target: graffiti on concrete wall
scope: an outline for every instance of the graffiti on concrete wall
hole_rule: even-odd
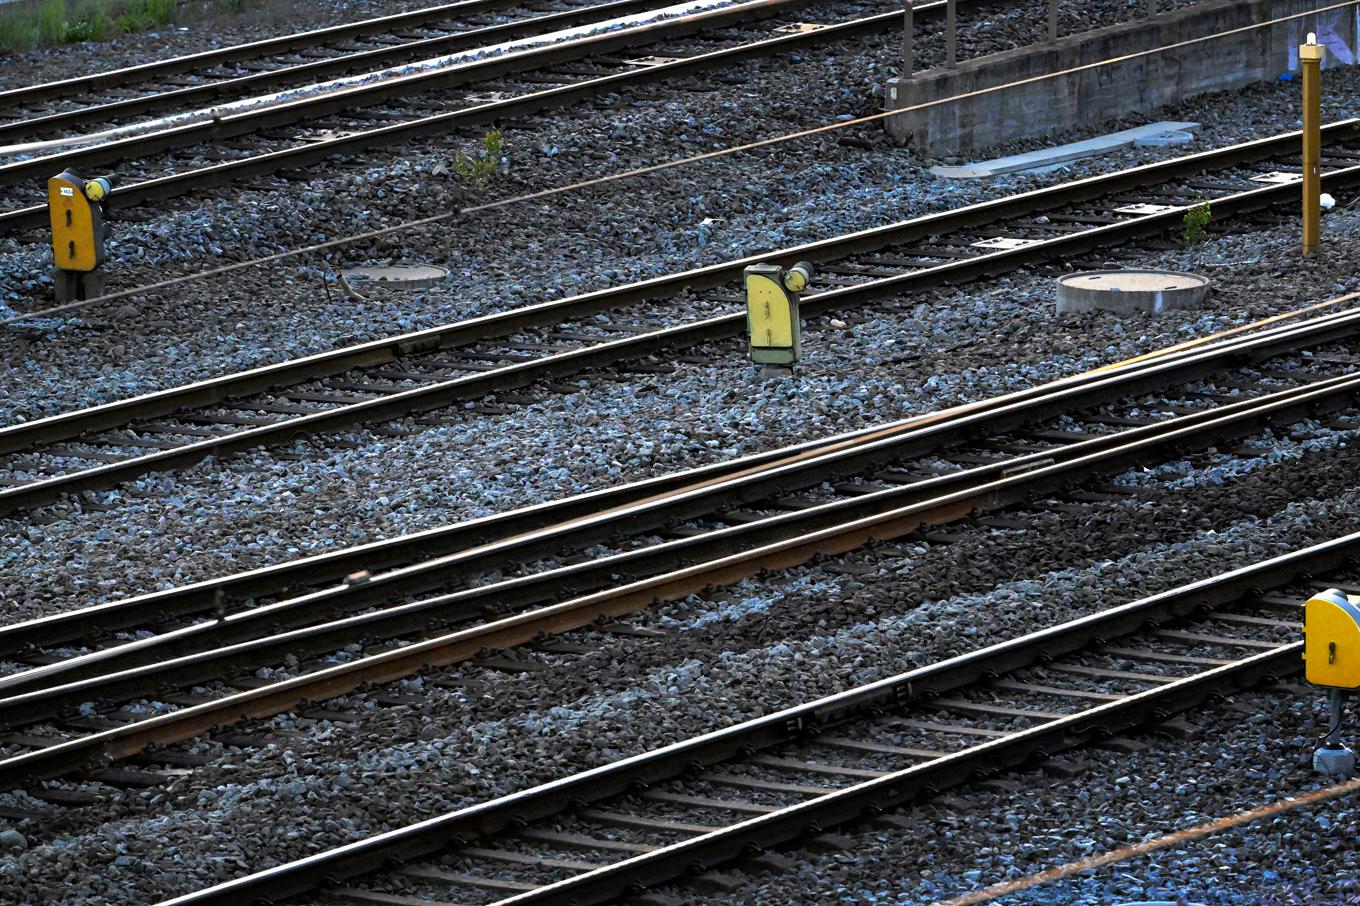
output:
[[[1354,65],[1357,61],[1357,36],[1360,32],[1360,3],[1337,9],[1331,9],[1313,16],[1301,17],[1290,22],[1289,61],[1289,71],[1299,71],[1298,45],[1305,42],[1309,33],[1315,33],[1317,42],[1327,48],[1322,67],[1341,65]]]

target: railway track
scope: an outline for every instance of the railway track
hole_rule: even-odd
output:
[[[660,8],[670,5],[662,0],[613,0],[603,3],[568,0],[522,4],[516,0],[464,0],[460,2],[185,56],[84,77],[0,91],[0,147],[78,135],[83,127],[111,128],[221,100],[233,100],[325,79],[340,77]]]
[[[1360,386],[1349,351],[1314,351],[1306,368],[1288,367],[1288,354],[1355,332],[1360,314],[1352,312],[1119,369],[1096,381],[934,425],[864,437],[714,483],[689,484],[659,496],[645,482],[639,502],[423,562],[226,613],[223,591],[316,574],[363,555],[349,552],[312,562],[106,605],[0,629],[0,655],[10,660],[0,684],[0,781],[11,786],[39,777],[90,769],[248,717],[264,716],[418,673],[427,666],[486,660],[485,651],[544,644],[545,639],[758,574],[857,549],[871,541],[913,536],[922,530],[1058,492],[1280,424],[1348,408]],[[477,573],[522,562],[519,575],[483,583]],[[255,672],[292,661],[287,678],[261,683]],[[1104,486],[1074,503],[1117,499],[1118,486]],[[330,655],[358,643],[365,656],[334,664]],[[1146,393],[1170,380],[1201,382],[1162,390],[1150,404]],[[571,556],[606,538],[613,552]],[[1072,414],[1110,397],[1121,401],[1115,408]],[[103,633],[102,647],[62,648],[87,643],[82,633]],[[504,529],[524,528],[521,513],[498,518]],[[221,614],[195,623],[206,598]],[[1162,410],[1160,418],[1130,418],[1125,412]],[[1258,362],[1248,379],[1239,371],[1243,362]],[[959,445],[939,452],[941,435]],[[121,627],[137,638],[108,636]],[[93,777],[118,782],[119,771]],[[592,494],[591,506],[611,498]],[[1354,428],[1353,414],[1338,424]]]
[[[801,514],[834,498],[850,499],[896,488],[881,500],[891,506],[937,494],[1128,441],[1130,435],[1085,433],[1075,428],[1045,431],[1034,427],[1052,418],[1086,413],[1108,433],[1115,428],[1159,429],[1160,418],[1101,415],[1094,410],[1194,381],[1227,372],[1231,389],[1316,389],[1330,381],[1344,384],[1360,358],[1335,354],[1300,372],[1263,371],[1256,386],[1232,370],[1242,364],[1290,354],[1360,331],[1360,312],[1343,313],[1301,325],[1286,325],[1201,348],[1193,348],[972,404],[945,413],[855,432],[511,511],[445,527],[0,628],[0,653],[34,653],[34,646],[92,645],[111,633],[165,628],[164,621],[233,610],[248,602],[298,598],[308,619],[340,609],[309,597],[347,575],[366,570],[371,577],[349,595],[343,607],[354,610],[397,594],[421,594],[516,564],[571,557],[592,546],[650,532],[671,530],[675,539],[692,538],[692,530],[674,531],[699,519],[755,526],[764,514],[783,510]],[[1193,400],[1169,412],[1198,417],[1217,416],[1219,404],[1247,403],[1244,399],[1195,391]],[[45,685],[58,676],[89,676],[51,666],[30,678]],[[792,535],[817,524],[797,517],[785,533]],[[107,653],[91,666],[104,673],[113,667]],[[828,496],[827,482],[857,481]],[[269,608],[271,624],[278,626],[283,608]],[[0,681],[0,690],[18,688],[14,677]],[[786,496],[801,492],[815,495],[807,501]],[[579,576],[571,591],[587,589]],[[182,636],[175,653],[185,652]]]
[[[743,267],[757,260],[815,260],[821,267],[818,292],[804,297],[802,313],[811,318],[927,287],[990,276],[1039,262],[1072,257],[1179,228],[1186,206],[1207,198],[1217,219],[1245,216],[1297,201],[1297,176],[1285,161],[1297,151],[1295,132],[984,203],[764,255],[486,316],[0,429],[0,513],[57,502],[74,493],[113,488],[138,476],[356,425],[377,425],[597,368],[648,367],[662,351],[700,347],[740,335],[745,328],[738,283]],[[1323,186],[1335,195],[1360,179],[1360,120],[1332,124],[1324,132]]]
[[[236,66],[259,71],[287,69],[297,64],[285,60],[289,55],[342,55],[367,46],[394,48],[427,37],[425,30],[442,32],[447,24],[458,28],[479,17],[512,8],[532,11],[541,4],[516,0],[462,0],[410,11],[209,50],[151,62],[49,82],[20,86],[0,91],[0,109],[19,112],[15,118],[43,113],[42,103],[64,102],[83,105],[122,100],[121,92],[135,90],[142,92],[182,87],[171,83],[176,77],[210,79],[214,73]]]
[[[827,697],[485,802],[168,901],[165,906],[281,900],[313,893],[327,903],[600,903],[688,878],[697,890],[722,891],[722,877],[695,875],[857,819],[884,814],[910,801],[1167,718],[1264,681],[1273,681],[1299,672],[1301,604],[1327,574],[1341,588],[1360,549],[1360,535],[1351,535]]]
[[[445,134],[454,127],[484,125],[587,100],[632,86],[675,79],[737,63],[884,32],[901,25],[901,10],[828,23],[805,23],[797,15],[811,0],[752,0],[738,6],[722,7],[659,21],[647,26],[607,31],[576,39],[473,60],[459,66],[370,82],[255,109],[232,112],[165,129],[0,164],[0,207],[0,234],[47,223],[46,207],[34,193],[53,174],[69,167],[87,171],[131,161],[123,170],[135,181],[120,185],[109,198],[117,208],[128,208],[253,177],[303,168],[327,159],[423,137]],[[945,4],[941,0],[920,6],[917,15],[937,16]],[[655,46],[659,52],[648,57],[635,56],[638,49]]]

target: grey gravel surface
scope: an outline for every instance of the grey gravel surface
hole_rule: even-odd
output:
[[[756,879],[719,901],[760,904],[797,903],[926,904],[1112,850],[1295,795],[1327,783],[1309,767],[1312,742],[1326,730],[1320,696],[1300,685],[1240,695],[1191,719],[1201,732],[1195,739],[1169,739],[1151,734],[1138,737],[1149,747],[1133,755],[1088,748],[1075,757],[1087,767],[1075,778],[1058,778],[1035,771],[1007,775],[1014,788],[962,788],[937,801],[903,809],[897,815],[911,823],[912,831],[856,828],[846,834],[851,848],[841,853],[788,852],[799,864],[784,876]],[[1336,906],[1360,902],[1359,864],[1353,842],[1360,820],[1354,795],[1290,812],[993,901],[1000,906],[1100,906],[1141,901],[1166,901],[1223,906],[1317,904]],[[691,902],[720,902],[688,891]]]
[[[376,708],[361,695],[328,704],[369,714],[357,725],[280,715],[254,731],[301,731],[301,737],[245,752],[206,741],[195,745],[218,760],[167,789],[121,794],[95,809],[69,812],[42,827],[21,826],[30,846],[0,880],[0,894],[18,902],[137,902],[224,878],[579,769],[1077,616],[1360,527],[1351,479],[1360,454],[1348,432],[1307,441],[1274,438],[1275,460],[1219,482],[1210,461],[1195,488],[1163,489],[1093,509],[1081,532],[1072,532],[1062,511],[1038,515],[1031,533],[977,528],[952,545],[909,545],[903,550],[851,558],[869,568],[848,576],[818,565],[656,611],[650,625],[670,631],[653,640],[614,639],[583,659],[530,654],[550,668],[529,678],[469,668],[445,672],[454,687],[410,679],[394,688],[423,696],[422,707]]]
[[[130,35],[116,35],[108,40],[38,48],[12,54],[0,54],[0,90],[88,75],[233,45],[442,5],[434,0],[310,0],[284,3],[277,0],[246,0],[239,15],[213,7],[211,0],[199,5],[190,0],[181,4],[180,22],[162,29]],[[1104,0],[1101,11],[1108,9],[1111,16],[1125,21],[1139,14],[1141,0]],[[1061,27],[1066,31],[1089,26],[1089,13],[1072,6],[1062,10]],[[1007,4],[997,3],[988,8],[1000,11],[1002,18],[1021,18],[1023,10],[1006,10]],[[1161,9],[1192,5],[1184,0],[1162,0]],[[971,17],[966,10],[961,20],[962,29],[969,29]],[[994,25],[997,15],[981,17],[982,24]]]
[[[215,762],[169,788],[119,793],[99,807],[17,827],[29,848],[0,860],[0,900],[19,903],[140,903],[257,869],[453,807],[1084,613],[1359,527],[1351,477],[1360,463],[1352,435],[1324,431],[1315,439],[1263,438],[1260,458],[1196,457],[1192,477],[1170,491],[1151,485],[1136,503],[1103,505],[1078,533],[1060,513],[1042,515],[1033,534],[970,528],[965,542],[850,558],[871,568],[866,575],[845,575],[826,563],[657,610],[645,620],[669,635],[649,642],[609,639],[605,650],[580,660],[542,655],[550,671],[530,679],[468,668],[442,674],[463,683],[450,690],[419,679],[398,685],[427,699],[423,708],[379,708],[360,695],[340,703],[372,714],[356,726],[287,714],[259,726],[303,735],[255,751],[199,741]],[[301,461],[263,452],[106,496],[114,511],[70,513],[55,509],[0,521],[0,565],[13,579],[0,594],[9,620],[403,532],[1002,392],[1259,317],[1350,287],[1358,220],[1343,210],[1329,216],[1327,253],[1300,268],[1290,228],[1218,236],[1195,249],[1142,256],[1145,262],[1208,272],[1221,282],[1209,311],[1156,319],[1052,319],[1049,274],[1024,274],[962,290],[927,294],[844,315],[847,327],[810,324],[807,363],[793,378],[763,376],[746,366],[737,346],[714,348],[712,364],[682,365],[675,374],[608,382],[586,376],[580,393],[552,396],[499,417],[464,413],[400,440],[355,431],[350,448],[317,454],[297,444]],[[389,300],[371,321],[320,303],[300,305],[279,276],[267,311],[244,283],[237,297],[173,302],[152,319],[133,314],[96,336],[88,327],[26,337],[7,356],[15,419],[331,344],[337,335],[376,336],[404,317],[414,326],[549,293],[655,273],[708,252],[727,258],[754,243],[780,244],[883,220],[883,212],[957,203],[957,197],[920,198],[914,167],[884,184],[874,157],[824,145],[825,163],[789,176],[787,159],[770,161],[784,194],[728,192],[729,208],[709,182],[670,185],[658,206],[599,221],[608,193],[549,208],[520,224],[460,225],[458,241],[477,253],[458,277],[475,291]],[[1206,104],[1221,138],[1289,123],[1281,88]],[[386,170],[356,177],[355,209],[395,186]],[[764,214],[752,232],[699,221],[741,207]],[[278,239],[311,209],[290,198],[274,220]],[[204,329],[167,345],[189,319]],[[22,389],[47,382],[54,402]],[[671,226],[662,243],[649,236],[653,223]],[[639,112],[634,135],[656,124]],[[146,369],[111,362],[143,357]],[[527,241],[500,240],[508,227]]]
[[[275,0],[244,0],[242,14],[200,9],[191,0],[181,4],[180,21],[170,26],[142,33],[115,36],[105,41],[43,47],[10,54],[0,54],[0,91],[103,72],[254,41],[433,6],[435,0],[306,0],[286,3]],[[211,7],[211,0],[201,6]]]
[[[1009,177],[993,183],[948,183],[930,178],[915,153],[890,148],[876,125],[844,144],[831,137],[591,190],[546,202],[461,218],[408,237],[357,247],[335,261],[432,261],[452,268],[455,279],[444,288],[357,305],[323,288],[319,261],[298,262],[105,306],[79,320],[0,330],[0,385],[6,388],[0,420],[26,419],[515,305],[647,277],[880,224],[1063,179],[1168,156],[1166,149],[1122,153],[1041,177]],[[506,169],[489,192],[494,195],[559,184],[873,111],[871,89],[889,75],[896,51],[881,39],[853,52],[746,64],[729,84],[724,75],[685,81],[686,90],[658,104],[649,88],[618,95],[595,109],[550,115],[508,129]],[[326,171],[312,182],[271,182],[279,188],[241,192],[229,200],[183,201],[149,223],[118,225],[109,272],[112,287],[141,286],[158,278],[440,211],[468,195],[453,176],[432,176],[474,140],[464,132],[446,140],[367,157],[356,170]],[[1275,86],[1155,114],[1205,123],[1198,147],[1209,147],[1296,127],[1291,85]],[[0,249],[0,302],[25,310],[47,298],[45,247],[6,238]],[[1329,116],[1339,113],[1352,74],[1342,70],[1329,97]]]
[[[580,393],[546,395],[505,415],[453,414],[446,423],[398,439],[357,431],[347,438],[354,446],[318,454],[309,443],[200,464],[187,472],[140,479],[126,490],[100,496],[114,511],[68,514],[52,509],[0,519],[0,564],[17,579],[0,591],[7,619],[12,620],[386,537],[813,437],[873,424],[1037,384],[1292,307],[1349,286],[1330,282],[1348,267],[1357,223],[1348,212],[1328,218],[1337,242],[1306,268],[1294,269],[1296,238],[1288,228],[1218,237],[1193,249],[1146,256],[1147,263],[1212,273],[1221,281],[1210,310],[1123,321],[1106,314],[1056,320],[1049,276],[1023,275],[844,314],[847,327],[809,326],[805,361],[793,376],[765,376],[751,367],[736,342],[715,349],[712,364],[681,364],[674,375],[640,376],[621,383],[584,378]],[[999,339],[979,346],[979,334]]]

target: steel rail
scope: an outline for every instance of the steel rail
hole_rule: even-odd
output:
[[[200,407],[336,374],[362,366],[388,363],[403,355],[445,348],[594,314],[687,290],[710,288],[739,277],[747,265],[766,260],[788,265],[802,259],[823,262],[1028,214],[1169,181],[1193,173],[1262,160],[1295,150],[1302,133],[1291,131],[1277,135],[1013,195],[791,247],[769,251],[700,268],[416,331],[84,409],[0,428],[0,454],[18,451],[39,443],[71,439],[79,434],[121,426],[136,418],[165,415],[188,406]],[[1329,124],[1323,131],[1324,147],[1360,139],[1360,117]]]
[[[861,518],[624,585],[305,674],[301,676],[71,740],[0,761],[0,784],[16,784],[32,778],[67,773],[132,755],[153,744],[179,741],[244,718],[271,716],[308,701],[321,701],[365,687],[407,677],[421,670],[471,659],[484,651],[513,647],[653,605],[735,582],[765,570],[790,568],[818,556],[842,554],[874,540],[890,539],[915,532],[922,524],[939,524],[1022,500],[1032,493],[1063,486],[1073,479],[1144,464],[1151,449],[1213,444],[1249,426],[1295,420],[1344,403],[1360,386],[1360,375],[1351,384],[1278,400],[1262,399],[1256,410],[1166,431],[1159,436],[1094,453],[925,501]],[[367,614],[218,651],[174,660],[155,669],[131,670],[0,700],[0,715],[6,725],[24,725],[70,706],[126,693],[138,697],[147,694],[147,680],[153,673],[157,684],[172,684],[214,673],[208,662],[242,658],[244,663],[259,663],[258,654],[270,648],[280,657],[298,650],[298,639],[330,633],[332,642],[350,643]]]
[[[878,461],[941,448],[1003,428],[985,417],[1004,406],[1015,423],[1031,422],[1043,416],[1026,410],[1037,397],[1062,393],[1062,407],[1073,410],[1159,387],[1189,372],[1161,373],[1130,386],[1121,378],[1161,363],[1206,353],[1216,362],[1230,355],[1245,361],[1267,357],[1286,348],[1284,343],[1324,342],[1334,334],[1309,342],[1303,334],[1347,323],[1343,311],[1307,321],[1281,324],[1256,333],[1160,354],[934,413],[700,467],[263,568],[68,611],[0,627],[0,655],[20,653],[31,646],[48,645],[211,610],[223,613],[227,593],[242,597],[274,593],[294,585],[411,563],[412,558],[449,555],[464,548],[498,542],[497,558],[513,553],[521,559],[546,550],[539,545],[554,538],[560,551],[566,536],[576,548],[605,538],[604,525],[640,530],[664,519],[693,517],[727,502],[753,498],[759,488],[785,490],[807,486],[800,474],[826,465],[829,472],[846,473]],[[350,585],[353,594],[371,590]],[[742,489],[740,495],[727,495],[734,486]]]
[[[1147,627],[1226,605],[1294,580],[1354,564],[1360,553],[1360,532],[1202,580],[891,677],[481,803],[166,901],[162,906],[203,906],[289,897],[400,862],[428,856],[482,837],[560,813],[569,804],[595,802],[731,760],[745,753],[787,744],[850,721],[913,704],[1139,631]],[[824,796],[782,813],[794,820],[785,827],[748,823],[735,837],[756,829],[758,834],[737,843],[728,835],[725,852],[711,853],[708,841],[687,852],[681,868],[710,867],[737,856],[752,846],[765,847],[791,838],[782,835],[791,828],[812,829],[803,819],[813,813],[824,828],[859,815],[892,806],[976,776],[990,776],[1009,766],[1157,719],[1204,699],[1192,690],[1208,693],[1236,688],[1237,680],[1289,675],[1298,670],[1300,645],[1289,645],[1184,680],[1102,706],[882,778],[829,795],[853,806],[848,813],[826,808],[838,801]],[[619,876],[595,876],[585,886],[618,883]],[[679,876],[652,862],[658,881]],[[592,898],[597,895],[574,887],[573,894]]]
[[[497,906],[523,906],[549,903],[579,906],[610,901],[638,888],[646,888],[739,859],[744,851],[771,848],[808,833],[844,824],[867,814],[877,814],[939,789],[959,785],[977,775],[986,776],[1049,754],[1083,745],[1191,709],[1214,698],[1301,672],[1302,641],[1282,646],[1148,690],[917,765],[677,843],[497,901]]]
[[[244,598],[266,595],[288,587],[340,578],[358,571],[372,572],[407,563],[413,558],[440,555],[502,537],[541,529],[568,520],[574,520],[691,486],[723,479],[738,471],[757,468],[783,456],[796,456],[876,429],[862,429],[854,433],[778,449],[614,487],[605,488],[508,511],[186,585],[107,602],[0,627],[0,654],[20,652],[29,646],[80,637],[135,625],[141,621],[162,622],[173,617],[219,609],[228,595]]]
[[[174,75],[199,69],[210,69],[220,65],[282,54],[301,49],[445,21],[454,16],[519,6],[523,0],[463,0],[457,2],[241,44],[61,80],[0,91],[0,106],[20,106],[77,94],[85,94],[162,76]]]
[[[197,85],[188,86],[0,124],[0,143],[16,143],[28,137],[89,124],[107,125],[121,117],[134,116],[193,103],[209,102],[224,97],[240,97],[244,91],[271,86],[287,86],[308,78],[347,74],[363,66],[383,66],[401,63],[421,54],[438,55],[541,33],[554,29],[590,23],[670,5],[671,0],[611,0],[601,4],[552,12],[437,37],[417,39],[395,46],[384,46]],[[515,6],[510,0],[496,0],[493,6]]]
[[[656,81],[666,81],[749,59],[764,59],[775,54],[828,42],[880,33],[900,26],[901,13],[889,13],[754,42],[635,70],[602,77],[375,129],[156,178],[118,188],[109,196],[112,205],[128,207],[159,201],[196,190],[223,186],[245,177],[273,174],[283,169],[302,168],[339,155],[355,153],[413,139],[447,134],[452,128],[493,123],[552,109],[629,87]],[[46,203],[0,214],[0,237],[16,230],[47,224],[49,218]],[[941,14],[946,0],[932,0],[917,7],[918,14]]]
[[[808,5],[813,0],[746,0],[740,6],[711,9],[662,20],[644,26],[606,32],[476,60],[452,67],[395,77],[152,132],[0,165],[0,186],[39,182],[67,168],[82,169],[105,166],[206,142],[215,142],[434,91],[541,69],[595,55],[611,53],[796,10]],[[119,204],[118,190],[109,195],[111,205]]]
[[[744,330],[744,315],[738,312],[610,341],[231,434],[1,490],[0,513],[48,503],[74,492],[109,488],[150,471],[183,467],[210,456],[221,456],[368,421],[380,421],[435,409],[594,367],[601,367],[679,345],[692,345],[739,335]],[[136,418],[165,414],[190,405],[207,406],[248,392],[303,381],[354,368],[386,362],[403,353],[426,351],[482,337],[511,323],[546,317],[560,319],[629,304],[681,286],[704,286],[761,255],[736,262],[508,312],[282,364],[0,429],[0,453],[15,452],[41,442],[68,439],[88,431],[120,426]],[[1180,208],[1048,239],[1017,249],[999,251],[810,296],[803,301],[802,313],[812,316],[894,293],[983,277],[1004,269],[1079,253],[1174,229],[1182,212]],[[1293,200],[1295,186],[1283,185],[1253,190],[1214,200],[1215,218],[1237,215]],[[835,246],[845,255],[863,249],[863,242],[889,243],[884,232],[877,230],[764,256],[778,261],[803,251],[820,258]],[[898,236],[947,223],[963,229],[991,203],[898,224]],[[1323,186],[1334,189],[1360,181],[1359,165],[1323,174]]]
[[[474,619],[489,611],[551,600],[569,591],[577,594],[625,579],[637,579],[708,558],[719,558],[758,544],[865,518],[999,479],[1012,472],[1061,462],[1159,435],[1165,428],[1151,425],[1001,462],[742,524],[518,578],[318,624],[322,620],[400,595],[419,593],[448,583],[450,574],[469,567],[502,564],[506,545],[490,545],[400,570],[359,583],[306,594],[36,668],[0,677],[0,695],[10,698],[33,694],[43,700],[41,707],[18,701],[10,711],[0,698],[0,727],[14,710],[33,723],[55,713],[44,709],[68,707],[96,696],[113,697],[103,686],[84,682],[121,673],[116,695],[125,698],[165,681],[149,679],[171,672],[177,684],[209,679],[241,665],[267,662],[287,655],[325,654],[355,638],[374,640],[443,628],[453,621]],[[1360,392],[1360,379],[1339,376],[1320,386],[1299,387],[1286,393],[1297,396],[1334,388],[1348,396]],[[1188,422],[1203,421],[1257,409],[1250,401],[1185,418]],[[1251,418],[1236,427],[1237,436],[1259,423]],[[1102,475],[1129,462],[1097,467]]]
[[[1019,425],[1164,387],[1173,381],[1190,381],[1243,362],[1268,358],[1287,349],[1316,345],[1360,332],[1359,312],[1259,335],[1121,371],[1103,373],[1098,381],[1053,389],[1049,394],[820,452],[814,448],[804,456],[781,458],[763,468],[645,498],[637,503],[552,525],[405,567],[355,583],[305,594],[145,639],[0,678],[0,693],[6,695],[185,655],[209,645],[218,647],[259,637],[251,627],[263,624],[270,632],[302,626],[331,615],[438,588],[475,569],[528,561],[607,540],[623,529],[635,534],[664,524],[711,513],[722,506],[759,499],[932,452],[952,441],[994,434]],[[462,616],[563,595],[563,589],[580,589],[733,552],[747,536],[790,535],[857,518],[1048,463],[1069,459],[1162,433],[1163,425],[1151,425],[799,511],[543,573],[530,578],[496,583],[409,606],[380,611],[362,618],[370,636],[379,623],[387,635],[410,631],[444,619],[451,603]],[[145,623],[149,614],[168,615],[178,598],[172,590],[0,627],[0,655]],[[1355,376],[1342,375],[1271,395],[1274,400],[1352,386]],[[1256,399],[1184,416],[1174,424],[1184,426],[1253,410]],[[328,641],[307,650],[325,650]]]
[[[554,591],[606,584],[687,564],[738,556],[771,539],[783,540],[889,514],[899,521],[916,514],[918,524],[947,522],[977,510],[991,510],[1073,482],[1067,466],[1076,462],[1096,475],[1147,464],[1149,457],[1190,442],[1206,445],[1273,423],[1313,414],[1322,404],[1342,405],[1360,390],[1360,374],[1278,393],[1261,399],[1077,444],[1065,455],[1035,454],[995,467],[983,467],[739,525],[518,578],[317,624],[315,619],[329,615],[339,597],[354,607],[412,589],[411,576],[429,583],[431,566],[423,564],[365,582],[356,600],[344,586],[253,609],[90,655],[0,678],[0,726],[14,727],[41,721],[86,701],[133,698],[165,685],[202,682],[242,666],[268,663],[291,654],[323,654],[359,638],[372,640],[439,628],[451,619],[470,619],[495,609],[553,599]],[[1034,478],[1004,486],[1005,476],[1015,469],[1033,470]]]

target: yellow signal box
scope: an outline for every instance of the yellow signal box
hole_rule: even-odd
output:
[[[103,293],[103,278],[95,273],[105,259],[105,231],[103,219],[103,205],[110,190],[109,181],[103,178],[85,180],[68,170],[48,180],[48,199],[55,270],[54,277],[58,303],[93,298]]]
[[[801,262],[786,270],[778,265],[760,264],[748,266],[744,272],[747,308],[748,346],[751,359],[758,364],[793,365],[801,358],[801,327],[799,311],[799,294],[807,285],[813,273],[812,264]]]
[[[1329,689],[1329,732],[1315,750],[1313,757],[1314,768],[1324,774],[1349,775],[1355,772],[1356,753],[1341,742],[1341,726],[1343,721],[1345,691],[1360,688],[1360,606],[1355,599],[1334,587],[1314,595],[1305,602],[1304,619],[1304,652],[1305,676],[1308,683]]]
[[[1336,589],[1330,589],[1315,595],[1305,603],[1304,623],[1305,645],[1304,649],[1305,673],[1307,681],[1314,685],[1345,689],[1360,689],[1360,607],[1347,595]]]

